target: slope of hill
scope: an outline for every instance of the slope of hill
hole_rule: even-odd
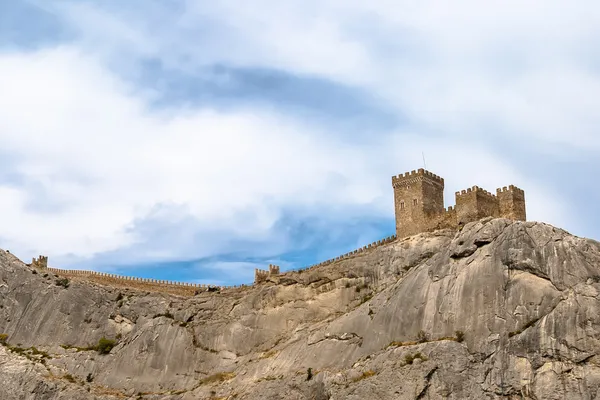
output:
[[[84,280],[65,281],[26,265],[9,253],[0,251],[0,347],[0,398],[5,399],[335,399],[593,399],[600,395],[600,274],[600,243],[578,237],[543,223],[486,219],[468,225],[459,232],[447,230],[417,235],[314,270],[286,273],[262,285],[185,297],[98,285]],[[108,354],[100,354],[97,344],[103,336],[116,342]]]

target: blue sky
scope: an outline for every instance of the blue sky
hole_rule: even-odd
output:
[[[476,185],[492,190],[512,183],[526,190],[528,218],[557,225],[577,235],[600,239],[600,217],[595,208],[600,199],[595,173],[600,168],[600,96],[600,7],[594,1],[565,4],[557,1],[441,2],[311,0],[278,2],[256,0],[251,8],[239,1],[100,1],[0,0],[0,246],[27,260],[39,254],[49,255],[52,267],[90,269],[144,277],[221,284],[251,283],[254,268],[276,263],[284,269],[297,268],[328,259],[394,233],[391,176],[421,167],[424,151],[428,169],[446,178],[446,206],[454,204],[454,191]]]

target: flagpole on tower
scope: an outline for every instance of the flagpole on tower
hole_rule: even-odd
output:
[[[427,169],[425,159],[424,152],[422,152],[423,162],[423,166],[425,170]]]

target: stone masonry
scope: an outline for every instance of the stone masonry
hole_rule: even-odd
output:
[[[270,277],[274,276],[278,276],[280,272],[280,267],[275,265],[270,264],[269,266],[269,270],[267,270],[255,269],[255,283],[259,283],[267,281]]]
[[[400,239],[423,232],[446,228],[459,228],[468,223],[486,217],[505,218],[526,221],[526,215],[524,191],[512,185],[497,189],[495,195],[477,186],[455,193],[456,203],[455,207],[444,208],[444,179],[424,169],[391,177],[394,191],[395,214],[396,220],[396,236]]]

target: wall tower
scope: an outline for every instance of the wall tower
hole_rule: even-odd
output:
[[[418,170],[392,177],[392,184],[394,191],[394,196],[396,223],[396,234],[398,238],[402,238],[416,234],[427,230],[430,219],[434,215],[438,215],[444,212],[444,200],[443,196],[444,186],[444,179],[423,169]]]
[[[498,198],[500,214],[501,217],[516,220],[526,221],[526,211],[524,191],[511,184],[508,188],[506,187],[500,188],[496,190],[496,197]]]

